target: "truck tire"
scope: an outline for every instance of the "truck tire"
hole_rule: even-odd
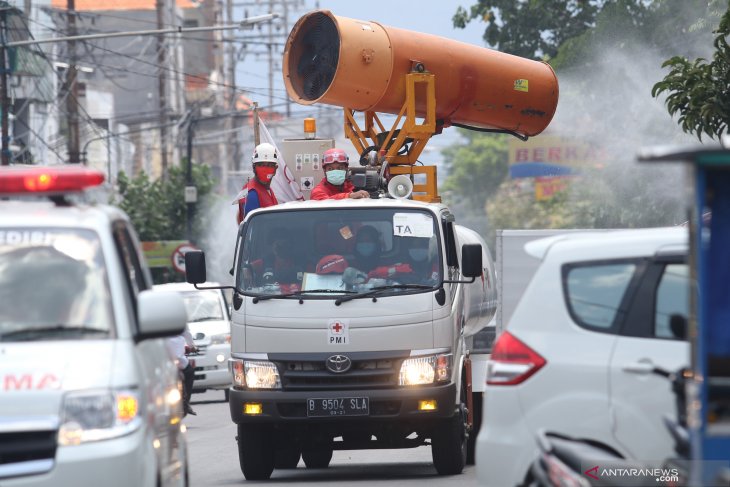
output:
[[[327,468],[331,460],[333,454],[333,450],[329,448],[327,449],[306,449],[302,451],[302,458],[307,468],[313,469],[316,468]]]
[[[276,450],[274,467],[277,469],[296,469],[298,465],[301,454],[298,447],[293,447]]]
[[[269,428],[263,425],[247,425],[239,424],[237,440],[239,455],[239,461],[242,473],[247,480],[264,480],[269,479],[273,471],[275,458],[274,456],[273,431]]]
[[[481,426],[482,414],[482,392],[475,392],[473,395],[473,427],[469,435],[467,445],[467,454],[466,465],[475,465],[475,456],[476,438]]]
[[[456,475],[462,472],[466,462],[467,447],[466,423],[463,408],[460,409],[454,417],[438,425],[434,430],[431,438],[432,458],[436,469],[439,475]]]

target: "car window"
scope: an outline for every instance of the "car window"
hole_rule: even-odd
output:
[[[615,264],[591,264],[571,267],[567,272],[566,287],[567,298],[571,313],[580,325],[602,329],[609,329],[613,324],[623,297],[636,270],[636,265],[632,263],[617,263]]]
[[[7,228],[0,231],[0,320],[0,341],[59,340],[86,338],[102,338],[111,334],[114,327],[107,273],[98,234],[90,230],[38,228]]]
[[[670,324],[670,317],[673,315],[679,315],[685,318],[685,324],[689,314],[689,270],[687,264],[670,264],[665,267],[656,292],[656,298],[654,328],[654,336],[660,338],[682,338],[675,335]]]
[[[117,222],[114,226],[113,234],[116,248],[125,274],[125,279],[131,300],[131,305],[134,311],[135,317],[137,312],[136,301],[137,295],[142,291],[148,288],[137,252],[135,246],[127,228],[122,222]]]
[[[219,291],[191,291],[187,292],[183,292],[182,295],[185,305],[189,322],[197,322],[219,320],[224,320],[225,313]]]

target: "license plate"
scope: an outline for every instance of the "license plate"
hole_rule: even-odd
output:
[[[348,397],[344,398],[317,398],[307,399],[307,416],[312,417],[350,416],[365,416],[369,415],[369,398],[361,397]]]

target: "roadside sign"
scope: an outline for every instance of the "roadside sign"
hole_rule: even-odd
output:
[[[184,240],[171,240],[169,241],[150,241],[142,242],[142,247],[147,263],[150,268],[169,268],[171,265],[171,257],[177,248],[182,245],[189,243]]]
[[[186,252],[192,251],[196,251],[200,249],[191,244],[187,243],[183,243],[176,248],[172,254],[171,261],[172,259],[172,265],[175,270],[181,273],[185,273],[185,260],[184,256]]]

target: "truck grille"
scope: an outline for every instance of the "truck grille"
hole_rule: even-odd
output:
[[[283,390],[327,390],[350,389],[375,389],[396,387],[398,383],[398,376],[403,359],[408,356],[408,352],[380,352],[375,354],[359,352],[339,354],[348,357],[352,363],[351,367],[344,373],[334,373],[326,368],[326,360],[333,354],[319,354],[299,355],[269,354],[269,359],[275,363],[280,374]]]
[[[55,455],[57,434],[57,431],[33,431],[29,432],[8,432],[0,433],[0,465],[2,465],[48,459],[53,459]]]

